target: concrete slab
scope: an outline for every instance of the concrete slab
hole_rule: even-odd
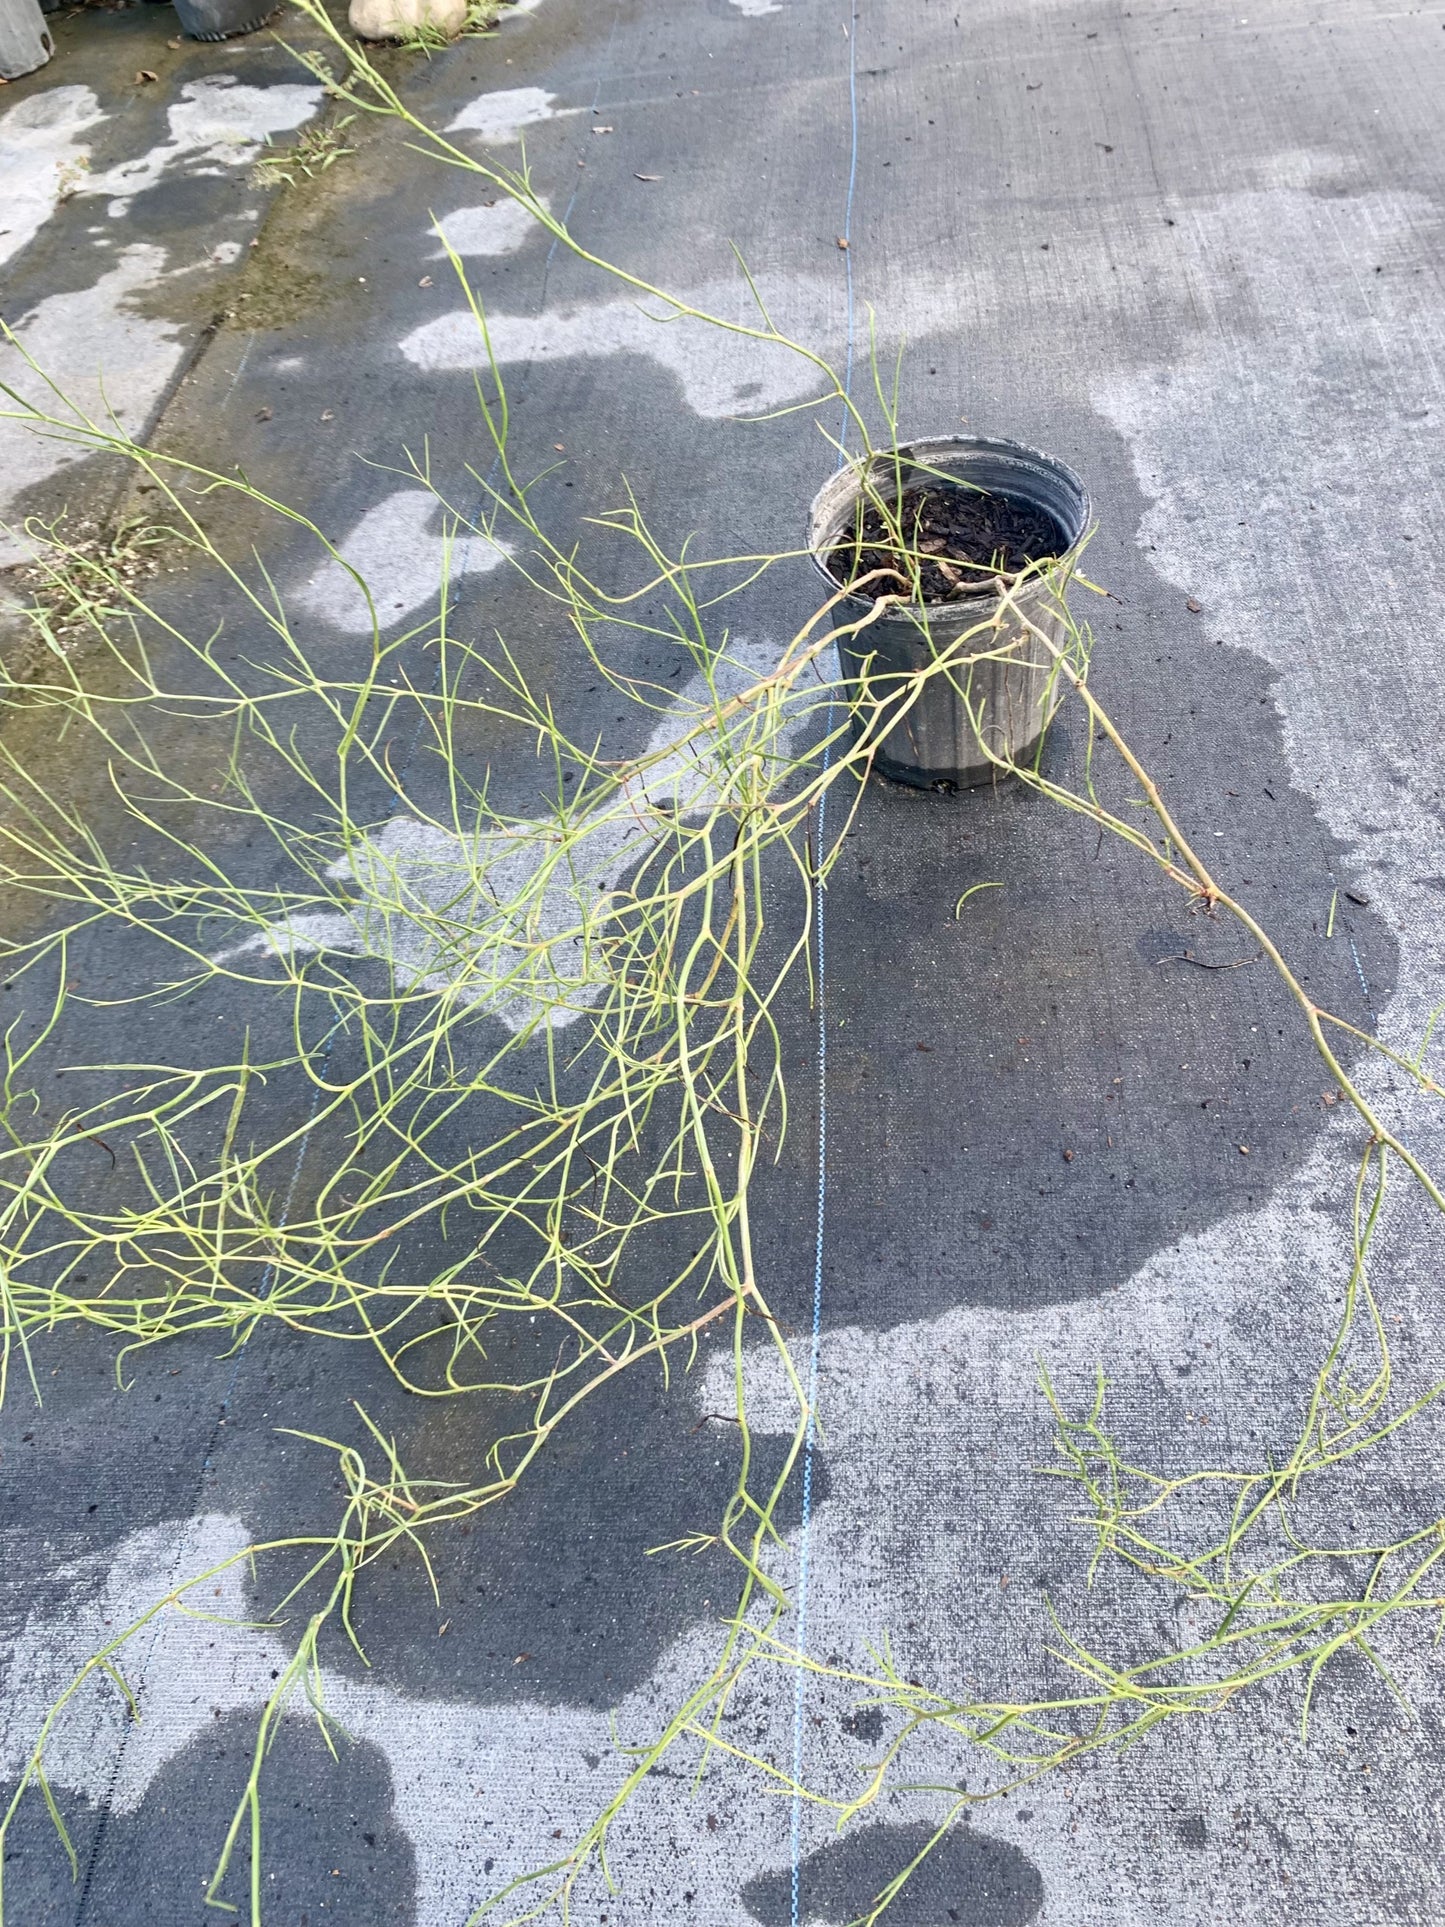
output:
[[[735,241],[783,323],[861,370],[870,310],[888,354],[904,340],[903,421],[911,432],[967,425],[1054,449],[1087,478],[1101,521],[1089,566],[1117,597],[1097,621],[1096,684],[1180,817],[1281,940],[1321,1002],[1396,1041],[1417,1038],[1441,991],[1439,560],[1429,540],[1442,409],[1437,98],[1445,9],[1280,0],[1259,18],[1194,6],[870,1],[546,2],[496,36],[406,68],[406,96],[429,121],[518,156],[584,244],[671,289],[742,314]],[[1265,970],[1192,970],[1179,953],[1238,955],[1123,849],[1021,793],[939,798],[873,786],[826,897],[822,1027],[801,991],[781,1013],[795,1110],[784,1158],[758,1185],[759,1241],[775,1303],[809,1350],[823,1149],[818,1445],[811,1492],[784,1502],[778,1575],[803,1598],[808,1652],[858,1665],[886,1632],[905,1677],[1016,1695],[1054,1680],[1050,1611],[1123,1661],[1188,1635],[1176,1594],[1106,1568],[1093,1590],[1070,1495],[1033,1475],[1050,1450],[1036,1361],[1077,1401],[1104,1364],[1117,1433],[1140,1462],[1234,1461],[1286,1443],[1335,1318],[1350,1249],[1343,1200],[1358,1142]],[[523,467],[566,455],[536,499],[560,532],[632,483],[664,532],[734,551],[788,541],[832,458],[804,420],[738,421],[812,392],[793,366],[641,319],[625,295],[379,126],[359,130],[356,155],[268,206],[182,113],[218,73],[264,92],[268,125],[302,105],[283,57],[247,44],[181,53],[126,129],[96,70],[59,63],[5,95],[33,236],[14,261],[33,322],[82,382],[100,346],[157,446],[244,469],[389,582],[388,634],[421,620],[440,534],[401,452],[410,448],[452,500],[476,502],[475,338],[436,250],[439,220],[490,304]],[[453,1922],[573,1839],[712,1655],[732,1585],[726,1561],[646,1551],[711,1522],[733,1479],[735,1444],[699,1420],[726,1399],[727,1356],[706,1354],[690,1380],[619,1387],[476,1532],[437,1546],[439,1607],[413,1571],[380,1574],[359,1608],[371,1671],[335,1646],[325,1690],[348,1739],[334,1763],[299,1719],[280,1733],[266,1918]],[[1296,1682],[976,1810],[893,1909],[911,1927],[1436,1919],[1441,1911],[1435,1684],[1425,1637],[1389,1647],[1414,1723],[1362,1662],[1342,1661],[1302,1742]],[[331,1371],[283,1331],[218,1361],[202,1341],[148,1354],[120,1393],[99,1339],[56,1338],[43,1352],[44,1410],[13,1394],[4,1413],[6,1764],[15,1768],[65,1670],[185,1572],[316,1521],[330,1465],[276,1427],[351,1437],[357,1398],[433,1477],[475,1477],[488,1435],[465,1405],[416,1409],[371,1361]],[[75,1887],[35,1807],[5,1877],[15,1918],[110,1927],[189,1916],[236,1797],[235,1756],[295,1633],[243,1627],[259,1603],[231,1567],[208,1623],[165,1616],[132,1668],[147,1719],[127,1728],[112,1694],[85,1701],[54,1767],[83,1861]],[[916,1853],[945,1786],[988,1784],[986,1764],[938,1736],[921,1739],[868,1822],[841,1837],[735,1762],[650,1780],[611,1837],[616,1892],[584,1888],[582,1919],[844,1924]],[[734,1729],[758,1755],[830,1788],[853,1787],[893,1727],[846,1691],[784,1672],[746,1686]],[[632,753],[650,725],[612,702],[487,548],[460,557],[463,620],[514,639],[570,727]],[[1406,1208],[1390,1223],[1378,1273],[1406,1386],[1440,1379],[1438,1228]],[[1320,1531],[1348,1543],[1437,1514],[1441,1440],[1428,1415],[1393,1459],[1335,1487]],[[237,524],[338,663],[365,648],[353,597],[310,536]],[[198,1062],[268,1010],[264,991],[127,1017],[127,1049]],[[810,607],[802,565],[737,602],[736,634],[776,649]],[[479,747],[509,808],[536,807],[531,744],[501,730]],[[762,1345],[751,1360],[756,1421],[777,1464],[793,1422]],[[144,962],[131,939],[97,933],[76,966],[98,996]],[[77,1007],[61,1059],[113,1057],[114,1013]],[[56,501],[70,480],[13,454],[17,502]],[[45,197],[83,145],[108,197]],[[4,722],[14,752],[57,767],[34,713]],[[194,256],[213,331],[162,277]],[[1050,740],[1054,769],[1080,775],[1080,723]],[[99,773],[65,772],[76,806],[103,809]],[[212,260],[257,206],[259,248]],[[335,1145],[315,1140],[296,1181],[316,1184]]]

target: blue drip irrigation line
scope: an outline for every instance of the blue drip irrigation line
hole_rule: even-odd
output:
[[[1351,931],[1346,927],[1344,934],[1348,943],[1367,1008],[1373,1011],[1372,997],[1360,954]],[[1332,868],[1328,868],[1327,873],[1338,894],[1342,888]]]
[[[818,1060],[818,1135],[816,1232],[810,1342],[806,1389],[808,1412],[804,1441],[796,1642],[798,1653],[806,1654],[811,1542],[812,1492],[817,1391],[819,1372],[827,1192],[827,1040],[825,922],[825,895],[821,869],[825,845],[827,794],[825,787],[818,801],[814,895]],[[842,239],[850,243],[859,150],[856,51],[856,12],[850,4],[849,43],[850,155]],[[791,1856],[790,1927],[801,1927],[801,1794],[795,1790],[791,1802],[790,1844]],[[793,1751],[793,1780],[800,1787],[802,1778],[807,1673],[800,1664],[795,1673]],[[851,249],[844,249],[846,318],[844,394],[850,397],[854,351],[854,293]],[[830,699],[823,768],[825,775],[831,759],[833,704]],[[846,407],[840,425],[837,465],[843,464],[849,417]]]

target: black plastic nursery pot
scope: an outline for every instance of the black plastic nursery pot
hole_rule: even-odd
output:
[[[882,730],[872,762],[874,771],[917,788],[951,791],[995,782],[1000,770],[979,742],[1007,761],[1025,762],[1035,753],[1063,692],[1051,653],[1029,623],[1063,649],[1069,633],[1062,599],[1089,526],[1090,499],[1079,477],[1057,459],[1008,440],[951,436],[916,440],[873,459],[866,472],[844,467],[821,488],[812,504],[808,535],[810,553],[831,594],[841,586],[827,564],[833,551],[854,532],[865,483],[890,499],[901,479],[904,494],[944,475],[1045,513],[1058,529],[1058,553],[1046,571],[1026,576],[1015,591],[1013,608],[1004,607],[995,578],[982,573],[951,602],[894,606],[838,645],[843,674],[852,691],[868,700],[854,707],[854,731],[877,727],[895,693],[902,713]],[[903,710],[901,692],[922,669],[941,661],[947,670],[927,678],[915,699]],[[840,621],[868,616],[873,598],[855,593],[838,606]]]
[[[219,41],[258,30],[278,9],[277,0],[173,0],[183,31],[188,37],[203,41]]]

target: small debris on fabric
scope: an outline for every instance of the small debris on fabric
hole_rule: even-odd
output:
[[[1063,1161],[1070,1163],[1074,1162],[1075,1153],[1070,1149],[1065,1149],[1062,1153]]]
[[[533,1656],[529,1653],[525,1652],[516,1656],[514,1660],[514,1665],[519,1665],[529,1660]]]
[[[848,251],[849,247],[849,242],[847,238],[839,236],[836,241],[837,248],[842,251]]]
[[[1247,966],[1259,960],[1262,953],[1258,951],[1251,956],[1225,961],[1211,961],[1198,958],[1190,949],[1179,953],[1173,953],[1157,958],[1155,963],[1162,964],[1178,961],[1186,962],[1200,968],[1214,970],[1224,970]]]
[[[1237,1149],[1241,1155],[1249,1156],[1249,1146],[1242,1144],[1238,1144]]]
[[[1113,153],[1114,149],[1113,145],[1102,141],[1094,143],[1107,154]]]
[[[266,422],[271,420],[273,416],[273,411],[270,405],[266,405],[256,411],[255,418],[258,422]]]
[[[1186,607],[1190,613],[1201,613],[1203,605],[1194,597],[1189,597],[1186,601]]]
[[[607,135],[613,133],[616,129],[611,125],[596,125],[590,131],[595,135]]]
[[[429,288],[434,285],[432,277],[428,275],[421,278],[417,285],[422,288]]]
[[[922,1042],[918,1042],[915,1046],[916,1050],[922,1052],[931,1053],[933,1048]]]
[[[1327,1107],[1334,1107],[1340,1100],[1340,1093],[1338,1088],[1321,1093],[1321,1101]]]
[[[662,177],[658,175],[652,174],[635,173],[634,178],[641,182],[658,182]]]
[[[1350,902],[1362,907],[1368,907],[1370,900],[1367,896],[1348,889],[1343,893]]]
[[[553,446],[556,452],[565,452],[565,445],[561,444],[554,444]]]
[[[321,422],[327,422],[334,419],[334,411],[328,409],[323,411],[319,418]]]

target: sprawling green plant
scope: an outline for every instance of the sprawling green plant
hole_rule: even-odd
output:
[[[594,525],[632,555],[629,586],[611,589],[547,528],[511,452],[506,384],[494,359],[477,395],[493,458],[476,516],[445,502],[451,539],[502,543],[528,594],[568,625],[595,672],[654,722],[647,748],[622,762],[569,735],[513,650],[459,633],[448,563],[426,621],[388,641],[368,584],[305,518],[237,476],[145,450],[107,425],[14,404],[36,426],[122,457],[146,477],[171,559],[227,609],[223,627],[192,637],[159,590],[55,535],[33,616],[47,671],[6,698],[18,730],[43,725],[110,778],[106,808],[87,813],[0,735],[0,877],[36,927],[6,939],[7,966],[31,1013],[8,1027],[0,1108],[0,1381],[39,1396],[36,1343],[85,1325],[114,1334],[120,1375],[134,1350],[193,1333],[234,1348],[275,1327],[296,1344],[367,1347],[409,1394],[516,1414],[495,1424],[483,1481],[466,1487],[416,1476],[364,1411],[353,1441],[317,1439],[346,1485],[340,1520],[237,1556],[303,1563],[276,1610],[304,1613],[293,1657],[260,1715],[253,1765],[210,1894],[247,1841],[252,1922],[262,1920],[261,1798],[269,1737],[298,1696],[316,1707],[326,1639],[351,1638],[354,1593],[367,1568],[505,1500],[580,1406],[628,1370],[685,1370],[712,1329],[732,1341],[737,1482],[711,1540],[737,1560],[738,1591],[711,1668],[647,1745],[595,1822],[555,1863],[489,1901],[520,1920],[566,1904],[635,1790],[679,1746],[700,1773],[719,1750],[745,1760],[721,1720],[750,1671],[808,1669],[896,1710],[895,1732],[863,1788],[817,1789],[754,1757],[768,1784],[852,1819],[880,1795],[919,1732],[942,1730],[991,1761],[987,1792],[942,1794],[939,1839],[965,1806],[1292,1672],[1306,1689],[1339,1651],[1374,1652],[1382,1620],[1444,1609],[1438,1524],[1372,1548],[1369,1585],[1341,1584],[1343,1549],[1306,1543],[1291,1523],[1300,1491],[1394,1438],[1435,1395],[1392,1405],[1389,1349],[1366,1260],[1396,1163],[1445,1211],[1439,1185],[1346,1071],[1332,1038],[1385,1055],[1417,1091],[1439,1096],[1424,1056],[1390,1047],[1317,1007],[1268,933],[1203,864],[1088,681],[1089,631],[1067,612],[1067,570],[1043,563],[1004,580],[971,629],[908,679],[838,684],[833,650],[915,596],[922,557],[907,528],[892,387],[877,365],[866,409],[824,358],[770,322],[724,323],[586,253],[518,172],[480,161],[422,125],[361,52],[332,32],[347,65],[327,82],[350,112],[399,117],[422,150],[510,195],[574,253],[675,313],[798,355],[818,373],[821,408],[845,411],[860,482],[914,576],[875,602],[839,590],[766,662],[729,640],[728,601],[784,555],[705,558],[660,543],[632,498]],[[1048,1699],[970,1698],[903,1680],[883,1643],[857,1670],[822,1662],[793,1645],[775,1514],[811,1422],[805,1377],[753,1254],[752,1179],[788,1129],[778,1012],[806,983],[812,920],[880,741],[940,677],[958,689],[997,768],[1127,843],[1205,911],[1237,919],[1278,974],[1363,1130],[1345,1311],[1289,1456],[1279,1465],[1165,1476],[1124,1460],[1105,1425],[1104,1383],[1085,1414],[1068,1413],[1045,1378],[1062,1457],[1097,1551],[1193,1598],[1209,1628],[1188,1648],[1113,1664],[1058,1628],[1077,1686]],[[63,1047],[73,956],[99,935],[134,959],[137,1001],[240,988],[274,1014],[228,1063],[92,1065],[62,1117],[38,1115],[35,1079]],[[371,640],[344,672],[312,648],[257,558],[234,558],[211,532],[226,501],[303,528],[368,601]],[[1010,758],[988,734],[975,681],[982,663],[1035,657],[1053,695],[1088,712],[1089,761],[1079,788]],[[123,1692],[126,1646],[155,1614],[197,1598],[219,1569],[190,1576],[96,1654],[49,1714],[0,1829],[0,1855],[20,1799],[34,1786],[70,1846],[45,1770],[46,1746],[79,1686],[101,1671]],[[779,1466],[758,1473],[743,1352],[752,1339],[771,1341],[795,1401],[795,1429]],[[483,744],[499,736],[532,741],[550,778],[546,808],[525,818],[495,803]],[[1106,741],[1149,805],[1151,826],[1106,800],[1093,744]],[[676,651],[689,681],[636,676],[618,639]],[[1041,585],[1068,624],[1062,646],[1027,611]],[[1226,1493],[1224,1525],[1201,1537],[1195,1495]],[[92,1184],[97,1148],[116,1162],[104,1194]],[[916,1861],[877,1896],[870,1923],[900,1891]],[[499,1363],[509,1334],[522,1335],[520,1370]]]

